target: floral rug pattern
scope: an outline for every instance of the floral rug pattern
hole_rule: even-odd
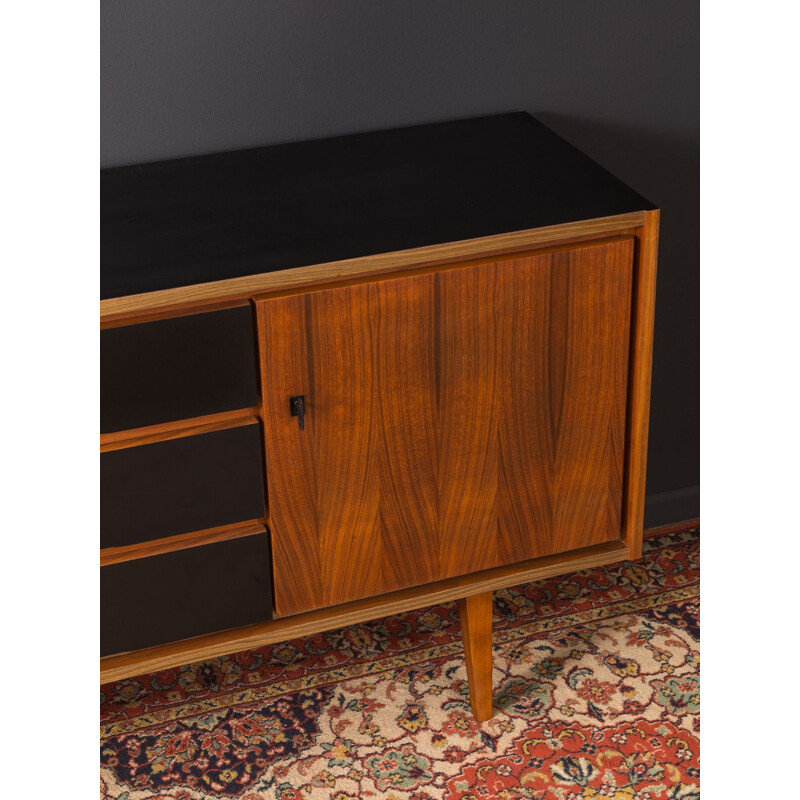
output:
[[[101,797],[105,800],[318,800],[477,800],[531,798],[538,800],[688,800],[699,798],[699,526],[679,525],[645,541],[643,559],[575,573],[496,592],[494,606],[495,718],[479,725],[471,717],[456,603],[450,603],[103,686],[101,697]]]

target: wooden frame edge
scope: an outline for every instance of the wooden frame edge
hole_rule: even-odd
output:
[[[116,450],[156,443],[184,437],[219,431],[260,422],[259,408],[254,407],[225,412],[180,420],[100,435],[100,452],[104,453]]]
[[[646,473],[652,364],[658,241],[659,234],[660,210],[645,212],[642,226],[636,233],[637,246],[635,258],[632,303],[632,316],[626,447],[625,456],[625,489],[623,497],[623,514],[622,537],[629,549],[631,559],[641,558],[644,522]]]
[[[248,521],[235,523],[123,546],[101,548],[100,553],[100,566],[103,567],[132,560],[159,555],[213,543],[225,541],[246,536],[266,533],[266,526],[259,520]]]
[[[100,304],[101,327],[148,321],[166,316],[177,316],[190,310],[199,311],[235,305],[259,293],[301,287],[309,284],[403,271],[424,266],[468,259],[472,257],[503,255],[531,248],[540,243],[555,243],[560,240],[593,235],[643,225],[647,212],[640,211],[617,215],[489,236],[293,268],[230,279],[102,300]]]
[[[615,562],[630,557],[627,545],[619,540],[564,554],[557,554],[398,591],[327,608],[316,610],[146,649],[102,658],[100,664],[100,681],[105,683],[259,647],[272,643],[309,635],[435,604],[457,600],[473,595]]]
[[[610,241],[635,241],[635,228],[626,228],[601,236],[587,236],[551,243],[543,243],[538,248],[518,250],[503,255],[478,256],[468,259],[404,269],[398,279],[423,275],[438,274],[518,259],[530,258],[587,248],[597,247]],[[373,283],[394,278],[394,273],[385,273],[380,275],[368,275],[284,289],[279,289],[254,295],[251,300],[257,307],[260,302],[289,297],[294,297]]]
[[[669,523],[655,527],[649,528],[644,531],[643,538],[646,539],[652,538],[669,533],[676,533],[691,529],[699,526],[700,522],[700,517],[694,518],[674,523]]]

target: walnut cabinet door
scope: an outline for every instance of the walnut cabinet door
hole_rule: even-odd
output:
[[[276,614],[289,614],[620,538],[633,255],[633,240],[624,238],[558,250],[267,298],[257,301],[269,508]]]

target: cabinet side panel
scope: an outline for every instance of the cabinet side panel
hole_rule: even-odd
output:
[[[626,462],[626,480],[623,525],[623,538],[628,546],[631,558],[638,558],[641,554],[644,518],[644,507],[652,364],[658,240],[659,234],[660,212],[656,210],[646,212],[644,225],[637,230],[635,284],[633,306],[632,342]]]

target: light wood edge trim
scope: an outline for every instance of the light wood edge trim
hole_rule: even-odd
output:
[[[100,567],[157,555],[266,532],[266,527],[259,521],[247,521],[230,525],[226,525],[125,546],[104,548],[100,550]]]
[[[142,650],[102,658],[100,662],[100,681],[105,683],[266,645],[416,609],[510,586],[615,562],[628,557],[628,548],[622,541],[614,541],[566,554],[558,554],[454,578],[323,609],[316,610]]]
[[[538,248],[519,251],[505,255],[504,260],[522,259],[550,255],[562,252],[571,252],[601,246],[610,242],[635,241],[635,229],[622,229],[610,237],[582,237],[570,239],[567,243],[559,242]],[[338,289],[367,284],[375,281],[375,276],[369,275],[332,282],[278,290],[253,296],[252,300],[257,305],[262,302],[288,297],[324,292],[334,288]],[[488,256],[443,264],[429,265],[403,270],[397,279],[415,276],[442,273],[497,263],[498,256]],[[394,273],[383,276],[383,280],[390,280],[394,278]]]
[[[139,439],[185,429],[198,427],[211,424],[258,416],[260,410],[257,406],[239,409],[166,422],[148,426],[100,434],[100,441],[101,447],[133,439]]]
[[[645,491],[654,325],[657,259],[660,211],[645,211],[643,226],[636,233],[637,242],[632,305],[631,352],[625,464],[626,485],[623,506],[622,538],[628,546],[632,560],[641,557],[644,521]]]
[[[233,412],[181,420],[176,422],[102,435],[100,449],[101,453],[217,431],[258,423],[257,408],[249,408]]]
[[[666,524],[656,527],[649,528],[644,531],[643,538],[648,539],[670,533],[678,532],[686,530],[699,526],[700,522],[700,518],[695,518],[679,522]]]
[[[102,300],[100,304],[101,325],[133,320],[160,312],[175,312],[190,307],[198,310],[205,306],[248,298],[255,294],[344,278],[380,274],[484,255],[489,256],[526,249],[541,243],[641,226],[646,212],[640,211],[606,217],[435,245],[324,263],[140,294]]]
[[[199,307],[194,307],[190,305],[184,305],[163,309],[155,309],[150,311],[138,312],[134,315],[127,314],[119,317],[101,318],[100,329],[104,330],[134,324],[139,324],[158,321],[164,319],[173,319],[181,317],[213,312],[248,306],[250,302],[249,296],[242,296],[225,299],[215,302],[204,303]]]

